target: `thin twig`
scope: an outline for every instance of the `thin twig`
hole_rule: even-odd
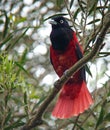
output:
[[[76,119],[73,127],[72,130],[75,130],[76,125],[78,121],[80,115],[78,115]]]
[[[68,2],[68,0],[64,0],[66,8],[70,17],[70,19],[77,34],[80,39],[81,39],[81,37],[78,32],[73,19],[73,16],[68,5],[69,0]]]

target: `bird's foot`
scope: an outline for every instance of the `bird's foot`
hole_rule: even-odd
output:
[[[68,80],[68,75],[69,69],[67,69],[64,73],[64,74]],[[73,74],[70,78],[71,79],[73,79],[74,78]]]
[[[67,77],[65,78],[68,78],[68,70],[69,72],[68,68],[63,74]]]
[[[54,84],[54,86],[58,92],[60,90],[60,86],[59,88],[60,84],[61,84],[59,78]]]

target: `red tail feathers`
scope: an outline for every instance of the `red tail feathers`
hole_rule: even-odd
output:
[[[81,81],[80,83],[78,82],[79,83],[69,84],[65,84],[62,89],[58,100],[54,109],[52,113],[53,116],[61,119],[65,118],[69,118],[73,116],[77,116],[81,113],[83,113],[86,109],[90,108],[89,107],[93,102],[92,98],[87,88],[85,81]]]

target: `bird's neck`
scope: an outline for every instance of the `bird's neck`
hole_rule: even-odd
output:
[[[71,29],[65,28],[59,28],[57,29],[52,29],[52,31],[50,35],[50,37],[52,44],[53,49],[61,51],[64,51],[68,46],[70,42],[73,37],[73,31]]]

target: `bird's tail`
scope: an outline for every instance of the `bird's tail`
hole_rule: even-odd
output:
[[[93,102],[92,98],[87,88],[85,81],[82,81],[77,83],[71,84],[65,84],[62,89],[59,97],[55,107],[52,113],[53,116],[57,118],[63,119],[65,118],[69,118],[73,116],[77,116],[81,113],[83,113],[86,109],[90,108],[89,107]]]

